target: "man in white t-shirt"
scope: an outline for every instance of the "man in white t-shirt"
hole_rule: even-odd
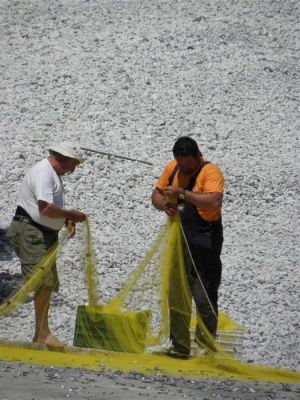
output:
[[[17,207],[15,215],[8,231],[8,237],[12,246],[20,259],[22,272],[25,278],[28,277],[33,268],[47,251],[58,239],[58,231],[66,224],[70,236],[74,236],[76,223],[85,221],[86,216],[83,212],[73,209],[66,209],[64,201],[64,189],[61,177],[74,171],[76,167],[84,161],[80,148],[73,144],[65,142],[49,147],[49,156],[38,163],[29,170],[22,181],[17,202]],[[63,347],[63,343],[51,333],[48,323],[48,311],[52,291],[58,290],[59,283],[55,263],[50,272],[40,284],[35,293],[34,301],[35,313],[35,333],[32,341],[54,347]]]

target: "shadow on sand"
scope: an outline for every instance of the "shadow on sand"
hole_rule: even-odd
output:
[[[14,256],[14,252],[11,246],[10,245],[7,235],[7,227],[6,229],[0,228],[0,261],[4,261],[10,259]]]
[[[8,272],[0,272],[0,304],[11,295],[22,285],[23,281],[23,277],[21,273],[18,273],[12,274]]]
[[[4,271],[0,271],[0,304],[14,292],[15,292],[18,287],[20,287],[23,281],[22,273],[16,273],[12,274],[8,272]],[[0,228],[0,262],[8,260],[13,258],[16,255],[10,245],[9,241],[7,237],[7,229]]]

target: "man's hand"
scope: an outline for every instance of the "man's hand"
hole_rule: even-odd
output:
[[[65,223],[65,225],[68,231],[68,235],[70,239],[71,238],[75,235],[76,231],[76,223],[70,219],[67,219]]]
[[[69,219],[76,223],[85,221],[87,217],[83,212],[76,210],[68,210],[68,219]]]
[[[178,212],[178,205],[176,204],[167,202],[164,206],[163,211],[170,217],[171,217],[175,216]]]
[[[181,193],[182,194],[184,192],[183,188],[171,186],[167,186],[162,189],[163,194],[167,196],[171,196],[177,199]]]
[[[178,209],[177,200],[179,196],[183,191],[183,189],[179,187],[169,186],[167,186],[163,188],[161,192],[163,196],[167,199],[167,201],[164,207],[165,212],[169,217],[173,217],[178,213]]]
[[[159,188],[155,188],[152,194],[152,203],[157,210],[163,211],[170,217],[174,217],[178,212],[178,208],[176,198],[175,200],[174,196],[172,200],[172,196],[168,196],[163,190]]]

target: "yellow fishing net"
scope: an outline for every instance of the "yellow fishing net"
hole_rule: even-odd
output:
[[[44,349],[28,344],[0,343],[0,359],[8,361],[16,360],[44,365],[51,365],[100,369],[105,367],[114,370],[169,374],[190,377],[222,379],[248,379],[278,382],[300,383],[300,374],[296,372],[243,363],[235,357],[240,356],[243,328],[222,312],[218,317],[218,330],[216,338],[209,334],[200,317],[196,314],[189,286],[187,272],[187,263],[192,263],[185,239],[178,219],[174,219],[163,226],[158,236],[146,256],[126,280],[115,297],[106,304],[100,304],[98,294],[98,280],[89,221],[85,225],[85,250],[82,257],[88,293],[88,305],[78,305],[74,335],[74,347],[65,347],[63,352],[48,352],[46,358]],[[35,269],[32,276],[20,290],[0,306],[0,317],[8,314],[24,301],[28,293],[35,290],[40,280],[46,275],[55,259],[59,246],[52,248]],[[182,345],[191,347],[191,355],[189,359],[180,359],[169,357],[166,352],[170,342],[170,334],[176,337]],[[201,330],[204,340],[200,348],[193,338],[196,325]],[[170,333],[170,315],[173,320]],[[185,332],[183,336],[181,330]]]
[[[208,353],[224,351],[220,345],[210,334],[203,323],[199,315],[195,316],[193,309],[192,297],[186,271],[187,258],[191,258],[178,218],[163,227],[152,247],[140,264],[128,278],[119,292],[108,304],[100,305],[97,299],[97,279],[92,247],[92,240],[88,224],[86,225],[87,233],[86,254],[84,267],[88,289],[89,305],[78,307],[74,344],[80,346],[138,353],[146,351],[164,351],[170,345],[169,341],[170,333],[182,346],[193,347],[197,351],[197,345],[190,342],[195,333],[190,332],[190,326],[194,330],[197,324],[205,338],[203,346]],[[241,330],[243,328],[232,321],[225,314],[221,314],[219,320],[219,332]],[[172,331],[170,332],[170,316],[172,316]],[[184,328],[186,335],[180,335]]]
[[[60,249],[66,244],[68,237],[67,233],[64,233],[60,241],[55,243],[41,259],[39,263],[35,267],[22,286],[22,287],[17,289],[13,294],[0,305],[0,318],[4,316],[9,314],[14,311],[24,303],[27,299],[31,297],[38,288],[39,285],[48,274],[56,260],[57,255]]]

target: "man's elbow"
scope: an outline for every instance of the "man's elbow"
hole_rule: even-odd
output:
[[[157,201],[156,196],[152,194],[151,199],[152,206],[157,209]]]
[[[49,205],[48,203],[44,201],[38,200],[38,205],[39,211],[42,216],[47,216],[49,209]]]
[[[217,209],[215,210],[220,209],[221,209],[222,205],[222,201],[218,201],[220,200],[216,201],[215,202],[213,205],[213,209]]]
[[[153,206],[155,207],[158,200],[159,195],[157,189],[154,189],[151,196],[151,201]]]
[[[222,200],[223,196],[222,193],[216,193],[211,200],[212,200],[211,204],[211,208],[216,210],[221,208],[222,206]]]
[[[152,205],[153,205],[155,209],[159,210],[163,209],[161,207],[161,204],[163,197],[158,191],[157,189],[154,189],[153,193],[152,191],[151,199]]]

